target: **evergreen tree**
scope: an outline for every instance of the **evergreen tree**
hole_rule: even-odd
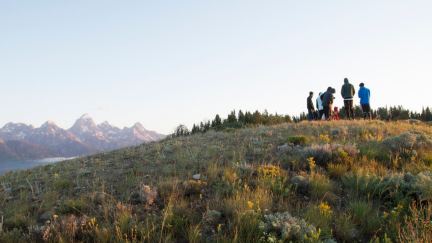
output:
[[[257,125],[262,124],[262,118],[261,113],[257,110],[253,113],[252,120],[252,124]]]
[[[222,121],[219,115],[220,114],[217,114],[211,124],[211,128],[213,128],[217,130],[221,129],[222,125]]]
[[[237,122],[237,119],[236,114],[234,109],[228,116],[227,118],[227,122],[231,124],[232,124]]]
[[[389,112],[387,107],[381,107],[377,109],[377,113],[378,119],[384,120],[388,120],[389,118]]]
[[[176,128],[174,132],[174,136],[178,137],[182,136],[186,136],[190,135],[190,133],[188,129],[185,125],[182,124],[180,125]]]
[[[211,126],[211,125],[210,121],[208,121],[204,124],[204,128],[203,132],[206,132],[210,130]]]
[[[200,132],[199,126],[198,126],[194,124],[193,123],[192,131],[191,129],[191,134],[195,134]]]
[[[247,111],[245,114],[245,118],[244,118],[246,126],[247,125],[249,125],[253,123],[253,116],[251,112]]]
[[[425,111],[425,116],[424,121],[432,121],[432,113],[430,108],[428,106]]]
[[[239,110],[238,115],[238,122],[242,124],[243,126],[246,122],[245,117],[245,114],[241,111],[243,110]]]

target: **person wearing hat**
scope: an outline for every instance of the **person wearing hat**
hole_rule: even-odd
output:
[[[370,103],[370,91],[369,89],[365,87],[364,83],[362,83],[360,84],[360,88],[358,94],[358,95],[360,99],[360,103],[362,108],[364,119],[368,119],[371,120],[372,118]]]
[[[348,78],[345,78],[344,80],[344,84],[341,89],[341,94],[344,100],[344,107],[347,119],[354,119],[354,114],[353,101],[355,93],[355,89],[353,85],[350,83],[349,82]]]

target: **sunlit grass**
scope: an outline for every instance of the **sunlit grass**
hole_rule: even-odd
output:
[[[331,239],[342,242],[360,242],[390,239],[394,242],[403,241],[419,242],[430,239],[431,230],[429,226],[432,197],[432,156],[432,126],[424,124],[412,124],[404,122],[360,121],[341,121],[337,122],[309,122],[280,124],[275,126],[231,130],[227,132],[211,132],[172,139],[42,167],[31,170],[9,173],[0,178],[0,218],[4,218],[0,228],[0,242],[62,241],[70,242],[257,242],[266,240],[311,241]],[[297,229],[303,229],[291,233],[286,231]]]

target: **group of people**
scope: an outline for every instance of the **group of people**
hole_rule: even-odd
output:
[[[308,116],[308,120],[339,120],[339,111],[338,107],[333,107],[335,96],[336,91],[333,87],[328,87],[327,91],[319,94],[316,100],[316,109],[313,101],[313,97],[314,93],[310,91],[307,101]],[[344,78],[344,83],[341,89],[341,95],[344,101],[344,107],[347,120],[348,119],[354,119],[354,98],[356,91],[353,85],[349,82],[348,78]],[[365,87],[364,83],[360,83],[360,88],[358,94],[359,99],[360,97],[360,103],[363,113],[364,119],[372,119],[372,116],[370,104],[370,90]]]

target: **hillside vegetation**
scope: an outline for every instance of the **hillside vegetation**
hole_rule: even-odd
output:
[[[210,131],[206,133],[169,139],[136,147],[50,165],[26,171],[10,173],[0,177],[0,242],[241,242],[432,242],[432,126],[424,123],[364,121],[342,122],[286,123],[274,126],[242,129],[228,129],[222,132]]]

